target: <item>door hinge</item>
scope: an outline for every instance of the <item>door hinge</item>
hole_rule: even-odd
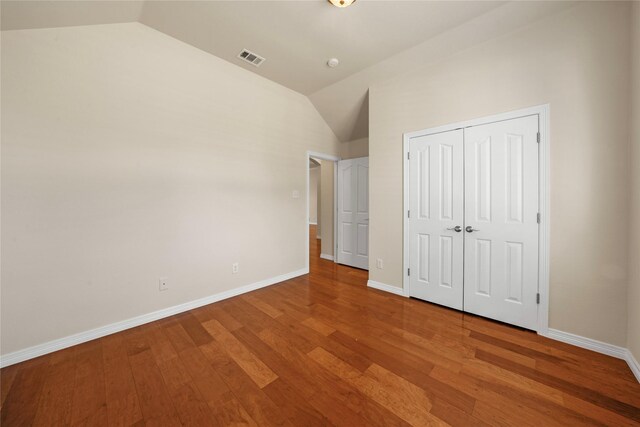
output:
[[[410,160],[410,154],[408,151],[407,155],[407,159]]]
[[[541,139],[541,135],[540,132],[537,132],[537,143],[540,143]]]
[[[408,216],[406,217],[410,218],[410,211],[411,210],[407,211]]]
[[[537,223],[540,224],[541,222],[541,214],[539,213],[537,213]]]
[[[537,293],[536,296],[536,303],[539,304],[540,304],[540,293]]]
[[[410,275],[410,268],[408,268],[407,273],[409,277]]]

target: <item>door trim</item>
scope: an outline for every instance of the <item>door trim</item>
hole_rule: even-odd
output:
[[[550,104],[546,104],[527,108],[473,119],[403,134],[403,277],[403,291],[405,295],[410,295],[409,265],[409,226],[407,213],[409,209],[409,145],[411,139],[423,136],[445,132],[453,130],[535,115],[539,117],[540,144],[539,153],[539,208],[541,216],[539,232],[538,279],[538,291],[540,295],[540,302],[538,306],[537,333],[544,336],[548,335],[549,299],[549,261],[550,219],[550,129],[549,121],[550,117]]]
[[[306,211],[305,222],[306,226],[305,231],[305,269],[306,273],[309,273],[309,229],[308,225],[309,211],[309,193],[310,175],[309,162],[312,157],[323,160],[334,162],[334,187],[333,198],[334,222],[333,226],[334,236],[334,255],[333,260],[335,264],[337,262],[335,257],[337,241],[337,162],[342,159],[337,156],[311,151],[307,151],[305,156],[306,178],[306,185],[305,189],[306,199]]]

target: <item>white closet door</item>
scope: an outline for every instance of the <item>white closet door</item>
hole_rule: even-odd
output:
[[[476,314],[530,329],[536,329],[537,313],[538,265],[538,145],[537,141],[538,119],[537,115],[466,128],[464,132],[465,148],[465,226],[464,310]]]
[[[410,244],[410,295],[425,300],[457,309],[463,309],[463,196],[463,130],[456,130],[412,139],[410,145],[409,187],[410,197],[409,232]]]
[[[368,254],[369,220],[368,179],[368,157],[338,161],[338,233],[337,262],[343,264],[367,270],[369,265]]]

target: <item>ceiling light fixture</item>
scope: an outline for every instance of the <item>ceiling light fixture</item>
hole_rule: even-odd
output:
[[[349,6],[355,2],[357,0],[328,0],[331,4],[335,6],[340,8],[344,8]]]
[[[331,68],[334,68],[338,66],[339,64],[339,60],[336,58],[332,58],[327,61],[327,65]]]

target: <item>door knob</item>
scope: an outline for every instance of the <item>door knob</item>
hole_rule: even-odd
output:
[[[449,230],[457,232],[461,232],[462,231],[462,227],[458,225],[456,226],[451,228],[447,228],[447,230]]]
[[[465,229],[467,233],[468,232],[470,233],[476,231],[481,231],[477,229],[475,229],[471,226],[467,226]]]

